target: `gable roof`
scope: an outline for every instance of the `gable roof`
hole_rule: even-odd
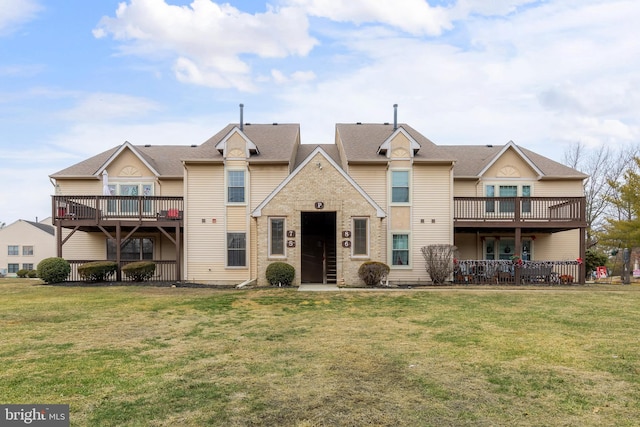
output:
[[[225,159],[216,146],[236,130],[240,132],[238,124],[230,124],[200,145],[134,145],[127,141],[121,145],[110,149],[50,175],[53,179],[66,178],[86,178],[93,177],[100,179],[103,170],[126,149],[130,149],[156,176],[167,178],[183,178],[183,161],[208,161],[221,162]],[[299,140],[299,124],[263,124],[257,125],[245,124],[242,133],[248,139],[259,149],[259,153],[252,155],[249,159],[249,163],[272,162],[289,162],[293,160],[295,146]]]
[[[342,176],[347,182],[355,188],[370,205],[376,209],[376,216],[380,218],[386,217],[386,213],[339,165],[323,148],[324,147],[318,145],[295,169],[295,170],[286,177],[270,195],[266,198],[256,207],[252,213],[252,217],[258,217],[262,215],[262,209],[306,166],[317,153],[321,154]]]
[[[339,151],[337,145],[333,144],[301,144],[298,148],[294,165],[294,169],[298,167],[307,157],[309,157],[314,150],[319,147],[329,156],[333,159],[339,167],[341,162]]]
[[[347,163],[361,163],[378,162],[385,163],[389,160],[380,148],[395,134],[401,132],[409,137],[414,148],[414,162],[449,162],[453,161],[450,153],[442,149],[409,125],[402,123],[395,130],[393,124],[364,124],[360,123],[350,124],[336,124],[336,135],[342,142]],[[419,151],[417,151],[416,143],[419,147]]]
[[[183,158],[184,161],[223,160],[223,156],[219,150],[219,144],[223,143],[234,133],[238,133],[256,147],[256,152],[248,158],[248,163],[277,162],[291,162],[296,145],[300,139],[300,124],[255,124],[245,123],[241,130],[239,124],[230,124],[214,135],[190,153],[189,157]]]
[[[5,230],[11,227],[18,226],[16,225],[23,224],[28,225],[36,228],[46,233],[51,235],[55,235],[55,228],[51,225],[49,225],[37,222],[20,219],[12,223],[0,230]]]
[[[134,145],[126,141],[124,144],[110,149],[53,174],[49,176],[54,179],[65,178],[83,178],[94,177],[98,179],[102,179],[101,173],[115,157],[127,147],[129,148],[158,176],[178,178],[183,176],[183,167],[180,159],[188,156],[195,149],[194,146],[176,145]]]
[[[539,179],[571,179],[582,180],[589,176],[574,169],[529,150],[519,146],[511,141],[504,145],[487,145],[483,146],[475,145],[459,145],[441,146],[441,149],[448,152],[450,156],[456,159],[454,167],[454,178],[462,178],[475,179],[480,178],[487,169],[498,160],[501,155],[509,148],[513,148],[539,175]]]

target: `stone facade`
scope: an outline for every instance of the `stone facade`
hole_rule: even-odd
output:
[[[257,254],[258,258],[257,277],[259,285],[266,285],[265,270],[270,263],[280,261],[293,265],[297,272],[294,284],[299,285],[301,280],[300,273],[302,269],[302,235],[301,217],[304,212],[335,212],[336,229],[335,233],[337,272],[337,281],[350,284],[359,283],[358,269],[363,262],[371,260],[384,261],[384,256],[375,243],[381,241],[382,219],[378,217],[378,211],[371,201],[366,199],[358,188],[346,178],[344,172],[336,168],[322,152],[318,152],[293,174],[290,180],[262,207],[260,215],[256,217],[257,224]],[[352,221],[354,217],[367,218],[369,222],[369,256],[353,256],[351,247],[345,247],[344,242],[350,241],[345,232],[352,232]],[[294,237],[287,238],[285,257],[269,257],[269,219],[273,217],[284,217],[286,230]]]

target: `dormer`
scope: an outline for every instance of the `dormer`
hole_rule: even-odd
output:
[[[394,132],[378,147],[377,154],[386,156],[388,158],[413,158],[419,151],[421,147],[419,143],[404,129],[401,127],[394,130]]]
[[[384,155],[388,158],[402,158],[409,159],[414,157],[418,152],[421,147],[419,143],[402,127],[398,127],[397,114],[398,104],[394,104],[394,113],[393,132],[378,148],[377,153],[380,155]]]
[[[240,127],[234,127],[215,147],[218,152],[226,159],[247,159],[254,155],[260,154],[258,148],[254,142],[244,133]]]
[[[239,104],[240,112],[240,119],[239,126],[235,126],[215,147],[218,152],[222,155],[225,160],[230,159],[245,160],[260,153],[256,145],[244,132],[243,104]]]

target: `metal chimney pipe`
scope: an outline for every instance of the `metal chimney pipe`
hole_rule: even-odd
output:
[[[241,104],[239,104],[240,110],[240,130],[243,131],[243,125],[244,127],[243,118],[243,110],[244,106],[241,102]]]
[[[393,129],[394,131],[397,130],[397,112],[398,104],[395,104],[393,105],[394,109],[394,125]]]

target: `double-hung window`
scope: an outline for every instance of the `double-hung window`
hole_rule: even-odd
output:
[[[285,224],[285,218],[280,218],[275,217],[269,219],[269,256],[285,256],[285,234],[284,230]]]
[[[8,255],[11,256],[18,256],[19,254],[19,245],[9,245],[8,248]]]
[[[228,171],[227,178],[227,191],[228,196],[227,201],[230,203],[245,203],[245,171],[231,170],[233,171]]]
[[[391,199],[392,203],[408,203],[410,191],[409,186],[409,171],[391,171]]]
[[[23,246],[23,252],[22,250],[23,256],[33,256],[34,252],[33,246],[29,245],[27,246]]]
[[[246,233],[227,233],[227,266],[232,267],[246,267]]]
[[[352,252],[353,256],[365,257],[369,255],[369,247],[368,218],[353,218],[353,227],[352,240],[353,238]]]
[[[392,265],[396,266],[407,265],[409,264],[409,234],[392,234]]]

